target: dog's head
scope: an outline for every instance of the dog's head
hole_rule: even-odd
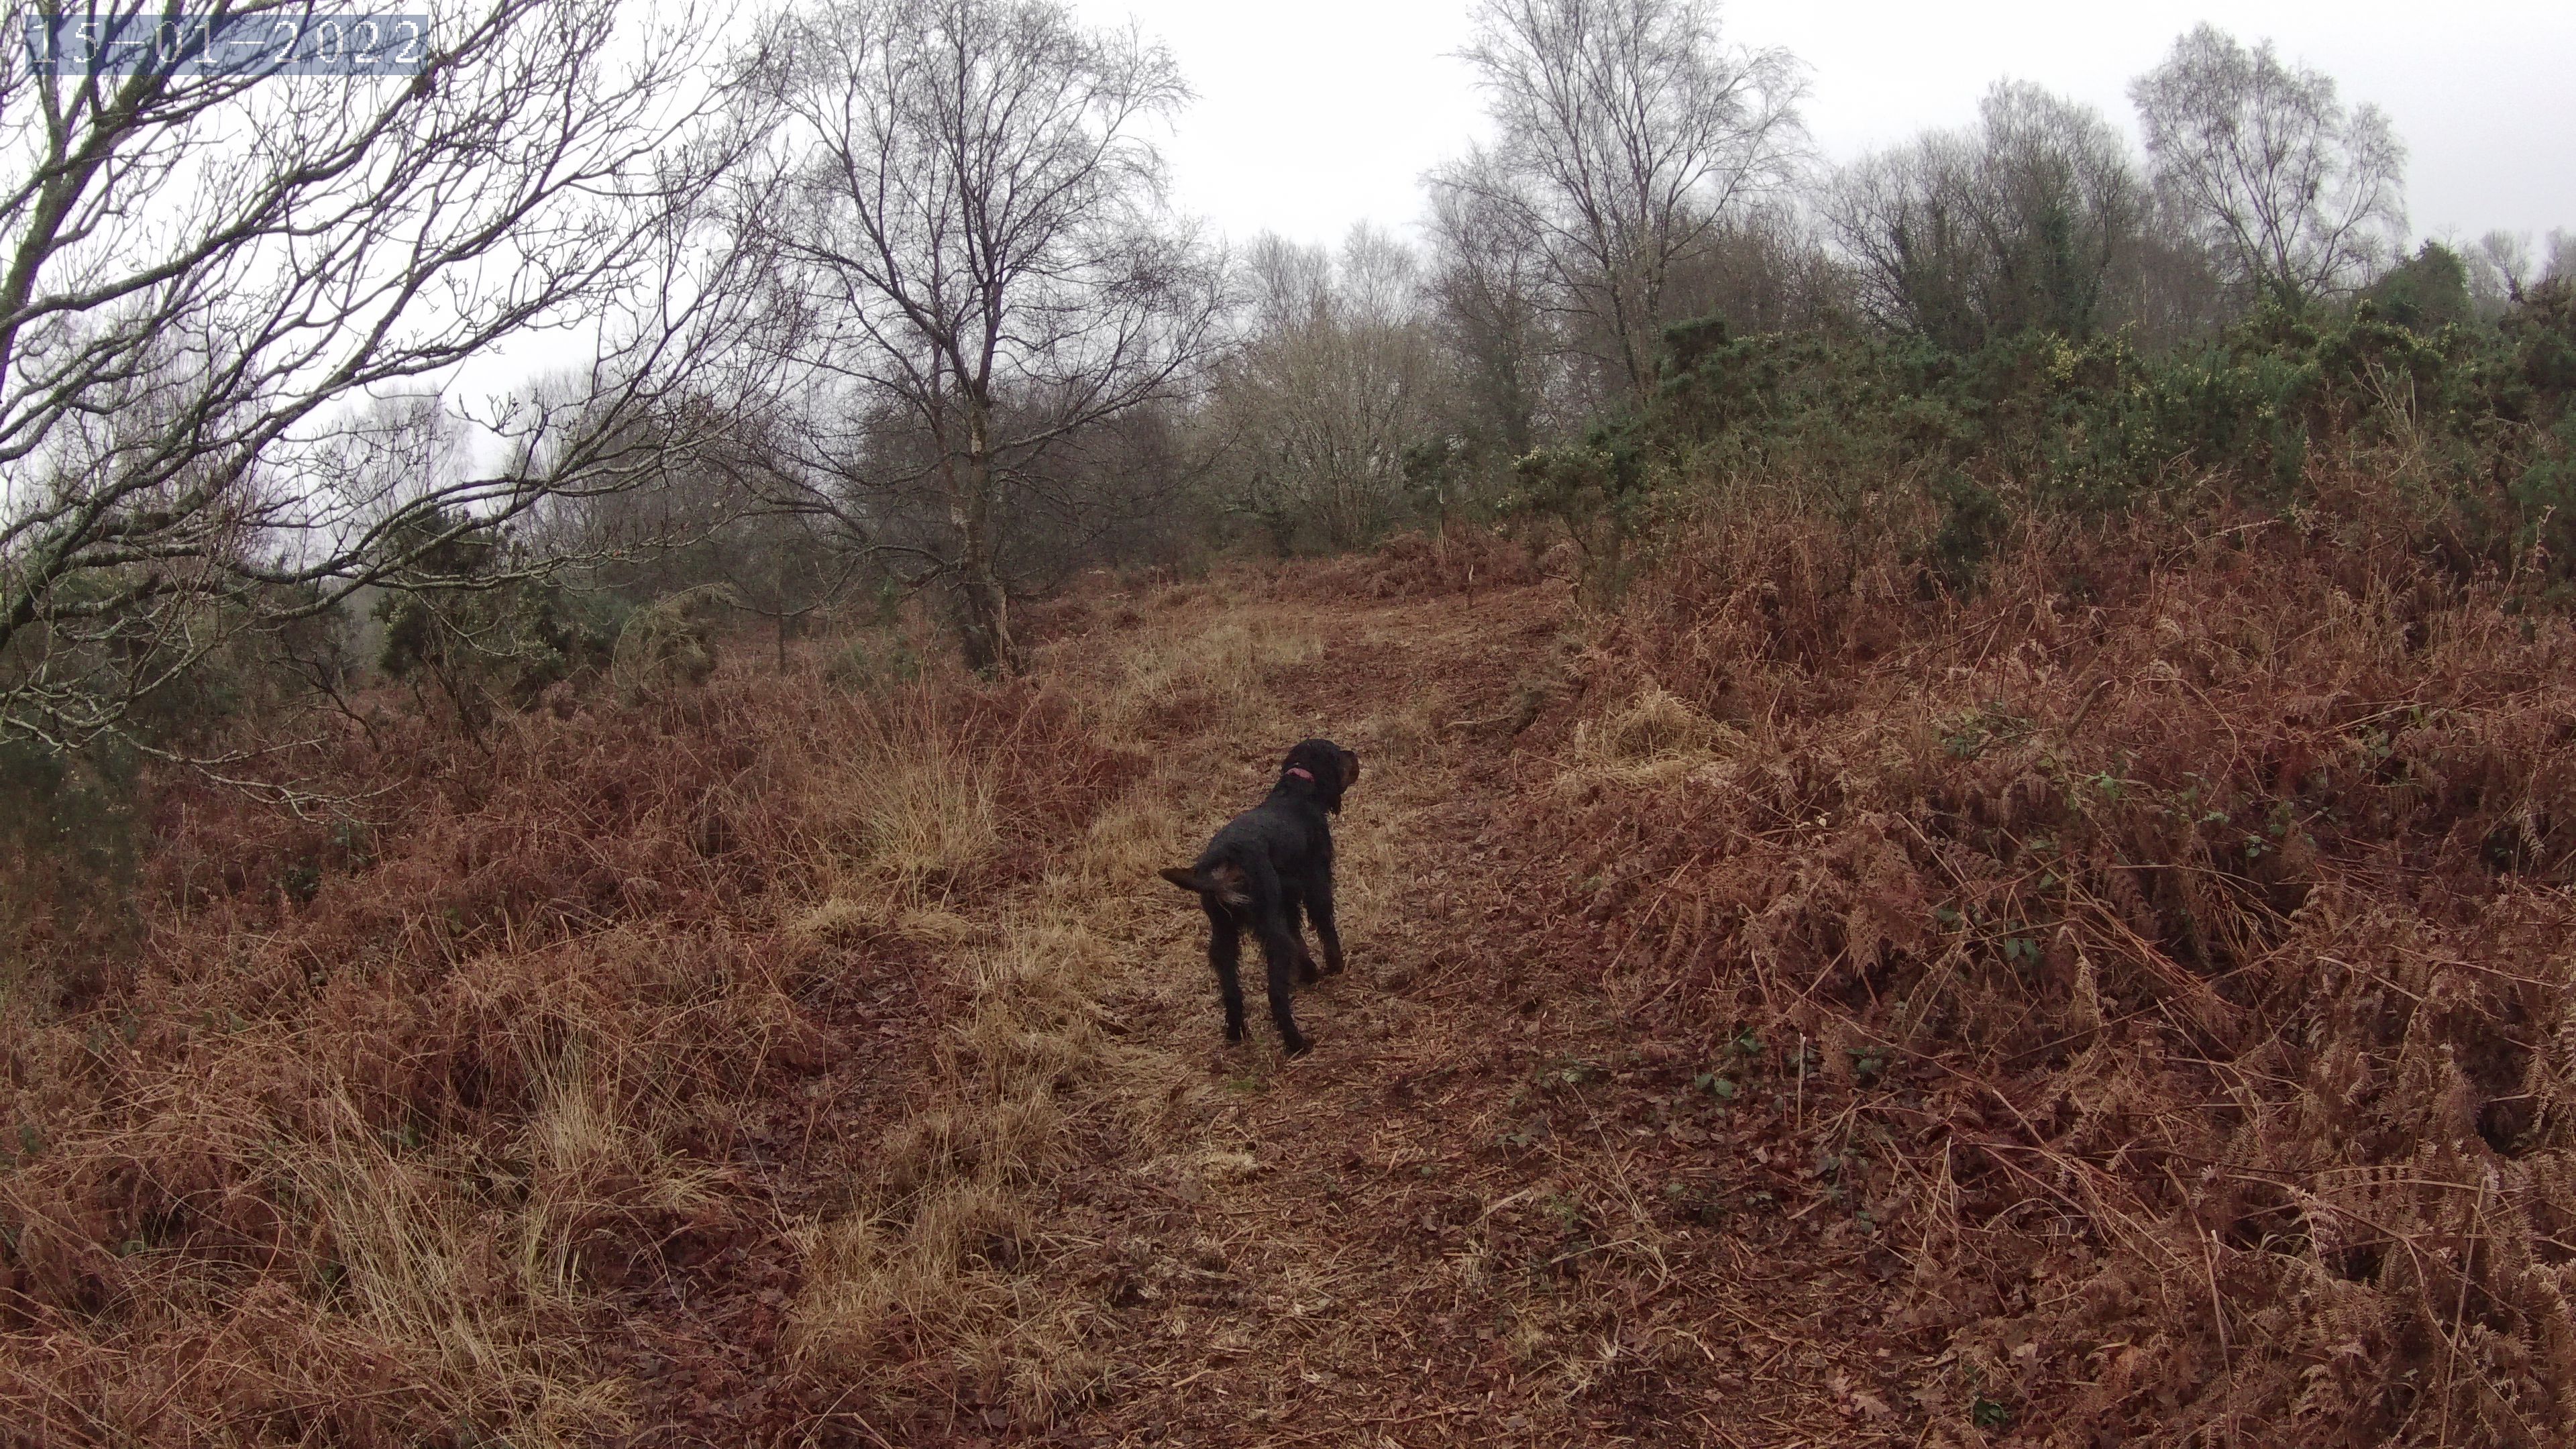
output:
[[[1291,747],[1282,765],[1282,781],[1303,780],[1311,783],[1317,798],[1328,812],[1338,813],[1344,792],[1359,779],[1361,771],[1359,756],[1325,739],[1311,737]]]

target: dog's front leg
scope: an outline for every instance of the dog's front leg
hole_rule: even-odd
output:
[[[1330,866],[1325,866],[1315,871],[1304,884],[1300,893],[1324,951],[1326,974],[1338,974],[1343,971],[1345,962],[1336,924]]]

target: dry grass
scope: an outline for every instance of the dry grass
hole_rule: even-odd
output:
[[[2562,618],[2510,612],[2508,581],[2442,577],[2351,519],[2025,537],[1973,600],[1922,589],[1901,554],[1785,519],[1691,540],[1615,612],[1585,617],[1481,543],[1086,593],[1059,605],[1032,680],[1007,686],[729,667],[645,705],[525,718],[476,749],[403,726],[347,745],[341,769],[394,787],[369,831],[300,824],[185,789],[161,798],[124,953],[77,932],[81,984],[0,1019],[0,1438],[33,1444],[1115,1443],[2548,1444],[2576,1411],[2575,1238],[2576,641]],[[1307,1060],[1220,1046],[1191,911],[1152,877],[1263,786],[1280,745],[1313,732],[1357,746],[1371,767],[1340,836],[1352,973],[1301,1007],[1322,1044]]]
[[[873,1157],[877,1168],[846,1216],[802,1227],[810,1274],[794,1308],[792,1345],[800,1363],[872,1400],[927,1396],[991,1406],[1019,1426],[1055,1425],[1105,1391],[1111,1367],[1095,1345],[1097,1313],[1047,1275],[1074,1244],[1046,1220],[1059,1175],[1076,1157],[1078,1125],[1153,1135],[1170,1065],[1157,1051],[1120,1050],[1109,1035],[1103,1000],[1137,965],[1120,952],[1143,916],[1170,916],[1169,902],[1145,895],[1155,867],[1186,856],[1185,818],[1160,791],[1132,793],[1096,817],[1009,906],[987,914],[956,943],[952,964],[963,998],[936,1050],[937,1075],[912,1112],[887,1128]],[[1152,734],[1182,722],[1195,734],[1273,730],[1281,708],[1265,685],[1277,670],[1316,658],[1321,644],[1308,632],[1233,622],[1141,640],[1088,683],[1089,707],[1124,733]],[[943,838],[988,808],[959,789],[922,792],[950,804]]]
[[[488,758],[424,733],[348,745],[350,777],[392,781],[382,817],[365,830],[282,821],[220,797],[169,793],[142,910],[150,941],[95,1003],[42,1022],[13,1017],[0,1113],[14,1147],[0,1189],[9,1247],[0,1260],[0,1397],[25,1408],[41,1442],[582,1443],[665,1420],[669,1388],[627,1361],[648,1347],[618,1324],[664,1311],[684,1279],[711,1298],[700,1327],[651,1333],[663,1361],[762,1342],[795,1280],[792,1187],[775,1176],[789,1110],[830,1090],[900,1098],[914,1031],[854,1060],[853,1036],[939,1006],[944,984],[920,962],[920,940],[954,937],[952,903],[1021,879],[1119,788],[1125,757],[1092,744],[1070,703],[1039,690],[935,680],[873,696],[841,696],[806,675],[743,674],[653,708],[523,719]],[[978,1132],[1016,1153],[1050,1134],[1042,1103],[1004,1104]]]

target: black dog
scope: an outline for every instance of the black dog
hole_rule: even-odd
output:
[[[1301,912],[1312,920],[1325,951],[1325,970],[1337,973],[1344,968],[1332,897],[1333,846],[1327,815],[1339,812],[1344,792],[1360,777],[1359,757],[1324,739],[1307,739],[1290,748],[1276,785],[1262,803],[1222,826],[1192,867],[1164,869],[1163,878],[1199,895],[1210,922],[1209,958],[1219,980],[1229,1042],[1241,1042],[1245,1032],[1244,1003],[1238,972],[1241,928],[1250,925],[1264,948],[1270,1011],[1286,1052],[1305,1053],[1309,1044],[1293,1019],[1290,1000],[1292,978],[1309,983],[1319,978],[1300,923]]]

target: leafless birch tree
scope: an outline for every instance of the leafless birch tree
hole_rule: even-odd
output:
[[[1217,372],[1214,409],[1225,456],[1219,473],[1231,479],[1235,505],[1262,521],[1285,552],[1301,522],[1315,522],[1327,542],[1342,549],[1365,543],[1394,520],[1405,505],[1404,451],[1432,431],[1442,368],[1419,291],[1418,264],[1412,252],[1381,231],[1363,224],[1355,228],[1337,257],[1266,234],[1248,248],[1250,306],[1244,338]]]
[[[2156,187],[2183,224],[2217,255],[2242,291],[2294,304],[2355,289],[2402,241],[2404,149],[2376,105],[2345,108],[2330,75],[2282,63],[2268,40],[2249,51],[2232,37],[2205,23],[2180,39],[2165,62],[2132,83]]]
[[[1431,178],[1435,191],[1461,193],[1516,218],[1516,226],[1535,239],[1547,270],[1551,305],[1566,317],[1565,335],[1607,371],[1613,392],[1638,399],[1654,384],[1661,328],[1673,318],[1668,287],[1675,265],[1750,204],[1788,181],[1799,134],[1794,107],[1803,87],[1796,64],[1784,51],[1726,48],[1720,39],[1714,6],[1703,0],[1485,0],[1476,13],[1476,38],[1465,52],[1488,98],[1497,139]]]
[[[1860,160],[1838,174],[1824,196],[1824,216],[1847,257],[1856,264],[1868,306],[1883,320],[1959,350],[2033,328],[2082,337],[2133,314],[2135,285],[2145,249],[2146,198],[2123,140],[2098,113],[2027,83],[2001,82],[1989,91],[1971,131],[1930,133],[1910,144]]]
[[[969,661],[983,670],[1016,668],[1004,558],[1014,491],[1047,487],[1046,462],[1085,431],[1170,393],[1210,337],[1221,293],[1214,271],[1189,234],[1163,212],[1161,159],[1145,130],[1188,95],[1166,52],[1130,31],[1093,31],[1053,0],[830,0],[791,19],[767,74],[785,120],[773,146],[777,171],[744,220],[776,262],[787,353],[805,377],[794,481],[803,502],[835,511],[870,551],[902,559],[909,582],[953,589]],[[940,526],[908,533],[891,522],[906,501],[933,503]]]

